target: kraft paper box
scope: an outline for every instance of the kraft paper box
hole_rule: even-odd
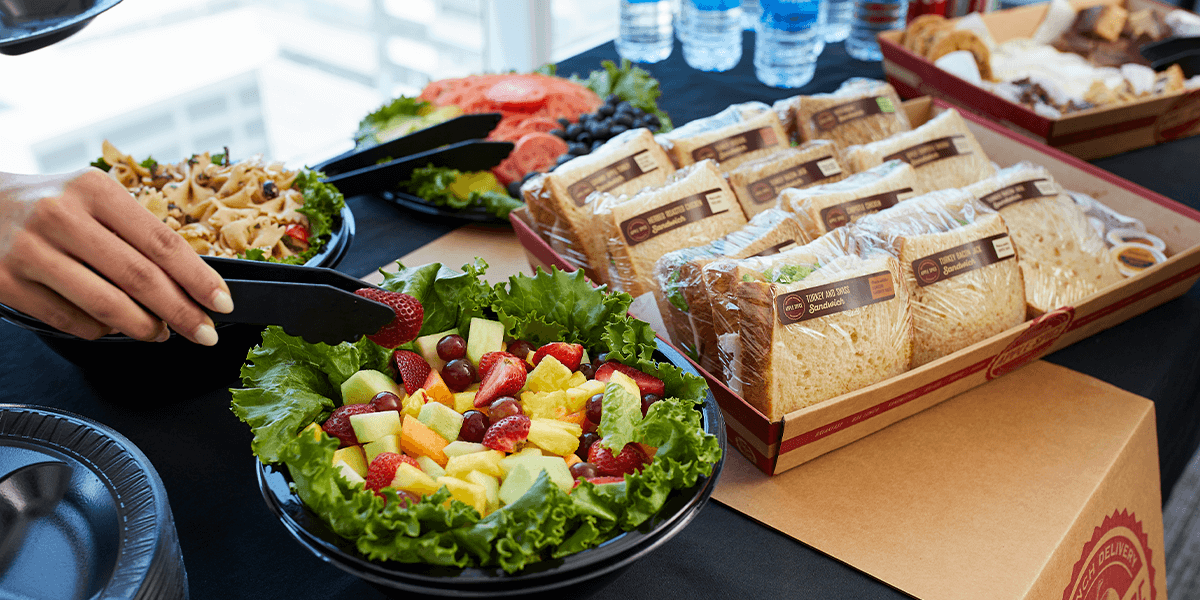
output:
[[[996,121],[1011,129],[1085,160],[1100,158],[1176,139],[1200,134],[1200,89],[1150,97],[1134,102],[1067,114],[1057,119],[1039,115],[1030,108],[1012,102],[937,67],[927,59],[901,46],[903,31],[890,31],[879,34],[884,69],[888,80],[902,97],[935,96]],[[1048,3],[1044,3],[988,13],[982,17],[996,43],[1018,38],[1030,38],[1047,12]],[[1151,7],[1163,14],[1179,8],[1151,0],[1069,0],[1075,9],[1107,4],[1121,5],[1133,11]]]
[[[1066,368],[1038,360],[998,380],[985,384],[880,432],[775,477],[765,476],[740,457],[729,456],[713,499],[922,600],[978,599],[1001,600],[1164,600],[1167,596],[1154,403]]]
[[[1141,219],[1149,231],[1166,241],[1168,261],[1071,306],[1061,308],[943,358],[884,381],[786,415],[782,420],[773,422],[733,392],[716,377],[696,365],[706,379],[724,413],[729,443],[767,474],[779,473],[843,446],[1064,347],[1184,294],[1200,277],[1200,213],[1057,150],[1039,144],[971,114],[962,115],[992,161],[1004,167],[1026,160],[1045,167],[1063,188],[1092,196],[1119,212]],[[572,270],[536,231],[524,209],[513,212],[512,225],[531,265]],[[903,103],[915,128],[948,105],[921,97]]]

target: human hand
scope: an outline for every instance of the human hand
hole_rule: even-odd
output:
[[[194,252],[182,237],[143,208],[123,186],[95,168],[57,175],[17,175],[0,173],[0,302],[38,319],[59,330],[90,340],[115,331],[142,341],[165,341],[173,330],[199,344],[214,346],[218,337],[212,321],[197,303],[222,314],[232,311],[233,303],[223,279]]]

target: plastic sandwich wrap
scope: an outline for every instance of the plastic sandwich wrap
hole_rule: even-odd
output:
[[[886,209],[917,195],[915,190],[916,180],[914,171],[910,165],[900,160],[891,160],[860,173],[856,173],[840,181],[799,189],[789,189],[779,193],[778,206],[795,214],[810,238],[816,238],[829,231],[856,221],[867,215]]]
[[[886,252],[870,251],[862,254],[846,252],[846,232],[839,229],[803,247],[778,255],[741,261],[727,279],[733,286],[731,295],[736,304],[737,338],[724,331],[726,346],[734,349],[727,357],[731,387],[769,419],[776,422],[789,413],[853,391],[907,371],[912,351],[912,318],[898,260]]]
[[[667,133],[657,135],[656,139],[666,150],[679,168],[707,159],[714,161],[724,173],[740,165],[768,155],[790,146],[790,140],[776,112],[769,106],[761,102],[748,102],[729,106],[717,114],[692,121]]]
[[[840,152],[834,144],[826,140],[819,140],[796,147],[783,148],[773,154],[745,163],[729,172],[727,177],[734,192],[749,217],[776,206],[780,192],[792,188],[803,188],[844,180],[849,173],[844,167]]]
[[[795,120],[794,128],[802,140],[829,139],[842,149],[884,139],[898,133],[909,131],[913,128],[897,93],[891,85],[882,81],[864,78],[849,78],[833,93],[797,96],[792,106],[791,114]]]
[[[983,203],[998,211],[1008,225],[1024,277],[1028,317],[1033,317],[1062,306],[1075,304],[1085,297],[1123,279],[1109,255],[1104,240],[1091,224],[1085,210],[1068,196],[1045,169],[1025,161],[1002,170],[993,177],[970,186],[966,189]]]
[[[639,128],[619,134],[589,154],[577,157],[561,165],[551,172],[531,179],[522,186],[522,193],[538,231],[569,264],[585,271],[592,280],[598,283],[608,283],[608,268],[607,239],[597,233],[593,205],[598,193],[607,193],[615,196],[630,195],[644,188],[660,186],[674,174],[675,166],[647,128]]]
[[[618,197],[602,192],[595,201],[596,233],[605,236],[611,261],[609,279],[614,289],[624,291],[636,297],[654,291],[658,286],[654,276],[654,266],[658,259],[670,251],[707,244],[743,227],[747,222],[740,205],[713,161],[705,160],[677,171],[663,186],[645,189],[631,196]]]
[[[997,212],[981,203],[968,190],[952,189],[933,192],[864,218],[853,227],[855,239],[864,248],[874,248],[890,252],[899,260],[905,290],[910,299],[914,337],[911,368],[918,367],[1019,325],[1025,318],[1025,292],[1017,253],[1004,220]]]
[[[917,181],[915,190],[919,195],[942,189],[963,187],[995,175],[995,168],[960,114],[955,109],[947,109],[921,126],[908,132],[900,133],[886,139],[844,149],[845,160],[853,173],[861,172],[893,159],[903,160],[914,168]]]
[[[654,274],[657,285],[653,291],[665,325],[674,343],[682,348],[710,373],[719,374],[721,369],[718,358],[716,333],[713,324],[712,310],[702,278],[703,268],[714,261],[723,258],[737,259],[774,254],[805,244],[808,240],[799,224],[791,214],[777,209],[769,209],[754,216],[744,227],[705,245],[680,249],[665,254],[655,263]]]

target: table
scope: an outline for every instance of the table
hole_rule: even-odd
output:
[[[235,372],[224,385],[202,389],[190,384],[183,364],[178,389],[148,389],[131,380],[124,390],[97,385],[22,329],[0,322],[0,402],[56,406],[90,417],[123,433],[145,452],[163,479],[170,498],[189,578],[192,598],[245,598],[290,600],[311,598],[364,600],[383,597],[378,590],[313,557],[288,535],[264,504],[256,484],[247,428],[230,413],[228,387],[237,384]],[[904,594],[713,501],[678,536],[589,595],[596,598],[653,598],[682,597],[907,598]],[[1200,290],[1193,289],[1185,296],[1050,356],[1049,360],[1099,378],[1156,401],[1164,500],[1200,441]],[[771,100],[795,94],[831,91],[849,75],[882,78],[881,65],[850,60],[839,43],[825,49],[814,81],[800,90],[774,90],[755,82],[752,68],[753,36],[747,33],[744,58],[734,71],[718,74],[701,73],[685,67],[678,44],[669,60],[647,67],[660,81],[664,92],[660,103],[678,124],[713,113],[733,101]],[[370,196],[348,199],[357,221],[357,237],[339,270],[359,277],[454,230],[460,223],[413,213]],[[1200,207],[1200,174],[1195,167],[1200,137],[1095,161],[1099,166],[1194,207]],[[617,54],[610,42],[561,63],[559,74],[586,73]]]

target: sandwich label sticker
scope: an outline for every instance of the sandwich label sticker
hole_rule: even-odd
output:
[[[891,99],[885,96],[878,96],[859,99],[823,110],[816,113],[812,116],[813,123],[818,130],[825,132],[829,131],[845,123],[876,114],[891,114],[896,112],[895,106]]]
[[[775,200],[780,191],[787,188],[796,188],[809,185],[842,173],[841,168],[834,157],[824,157],[791,167],[750,183],[747,188],[754,203],[764,204]]]
[[[913,193],[912,188],[902,188],[835,205],[822,209],[819,214],[827,230],[832,230],[854,221],[866,215],[875,213],[895,205]]]
[[[730,195],[726,190],[715,188],[683,198],[651,210],[622,222],[620,228],[628,244],[633,246],[688,224],[729,211],[732,205]]]
[[[785,293],[775,296],[779,324],[787,325],[833,314],[889,300],[896,297],[892,274],[889,270],[835,282],[807,289]]]
[[[692,150],[691,154],[693,159],[698,162],[702,160],[710,159],[719,163],[738,156],[762,149],[778,146],[780,143],[773,129],[768,126],[734,135]]]
[[[952,157],[971,154],[971,150],[965,139],[964,135],[959,134],[936,139],[916,145],[883,158],[883,162],[898,159],[909,163],[912,167],[917,168],[936,161]]]
[[[798,240],[790,239],[792,240],[786,240],[768,248],[752,256],[755,257],[762,257],[769,256],[787,251],[795,248],[799,246]]]
[[[923,287],[1005,260],[1015,258],[1015,253],[1007,232],[971,242],[931,255],[912,261],[912,267],[917,283]]]
[[[606,192],[658,168],[648,150],[641,150],[632,155],[612,163],[592,173],[570,185],[567,189],[569,195],[579,207],[588,203],[588,197],[594,192]]]
[[[1021,201],[1044,197],[1056,196],[1060,193],[1056,185],[1046,179],[1039,179],[1018,183],[1001,189],[981,197],[980,201],[997,211],[1005,207]]]

